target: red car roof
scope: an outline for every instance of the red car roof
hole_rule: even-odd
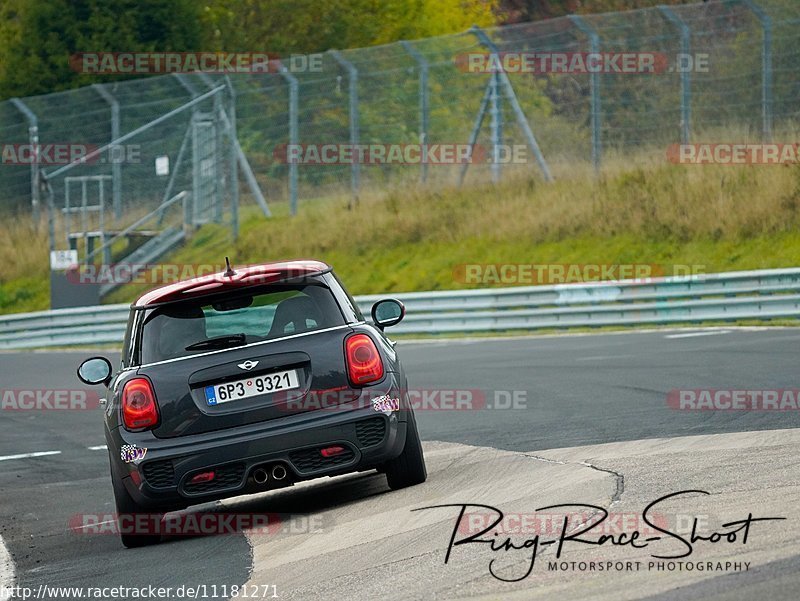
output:
[[[227,276],[220,272],[170,284],[152,290],[140,296],[132,306],[139,307],[190,298],[214,292],[222,292],[238,288],[275,282],[291,278],[316,274],[329,270],[330,266],[323,262],[314,260],[296,260],[238,267],[234,266],[235,275]]]

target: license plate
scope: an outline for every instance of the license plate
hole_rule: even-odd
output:
[[[208,405],[214,405],[275,392],[299,388],[297,370],[289,370],[264,375],[256,376],[222,384],[205,387],[205,395]]]

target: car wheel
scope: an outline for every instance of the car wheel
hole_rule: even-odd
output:
[[[157,513],[148,510],[137,503],[130,495],[125,488],[124,484],[116,477],[112,475],[112,481],[117,513],[118,527],[122,544],[127,548],[134,548],[157,544],[160,540],[160,534],[147,534],[127,533],[122,530],[126,527],[140,523],[135,518],[136,515]],[[149,525],[153,523],[150,519],[141,522]],[[127,524],[123,525],[122,521],[124,516],[130,516],[125,518]]]
[[[405,445],[401,454],[396,458],[387,462],[384,466],[388,484],[391,489],[396,490],[422,483],[426,481],[427,473],[424,457],[415,419],[412,413],[407,424]]]

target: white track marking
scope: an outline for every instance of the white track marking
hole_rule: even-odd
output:
[[[116,523],[116,520],[110,520],[108,521],[107,521],[78,526],[74,528],[77,529],[91,528],[103,525]]]
[[[618,359],[630,358],[636,355],[629,355],[623,354],[621,355],[602,355],[583,357],[579,357],[574,360],[579,361],[593,361],[597,360]]]
[[[45,452],[39,452],[23,454],[4,456],[0,456],[0,461],[13,460],[20,459],[33,458],[61,454],[61,451],[47,451]]]
[[[651,327],[639,329],[631,326],[629,329],[588,332],[564,332],[545,334],[517,334],[505,336],[470,336],[430,339],[401,338],[398,342],[404,346],[419,345],[443,346],[457,344],[478,344],[488,342],[507,342],[511,343],[519,341],[564,338],[615,336],[623,336],[643,334],[662,334],[672,332],[685,332],[689,329],[693,332],[697,332],[697,328],[680,328],[671,327],[655,328]],[[732,332],[771,332],[796,330],[798,328],[791,326],[730,326],[723,330],[727,333]],[[710,326],[707,331],[719,331],[717,326]]]
[[[684,338],[706,336],[711,336],[716,335],[727,334],[731,332],[728,330],[716,330],[712,331],[705,331],[666,335],[665,338],[669,339]]]
[[[13,588],[15,584],[15,566],[12,558],[3,540],[2,535],[0,538],[0,598],[5,598],[1,593],[3,593],[7,590]]]
[[[97,445],[99,446],[86,447],[91,451],[98,451],[107,450],[107,446],[105,445]]]

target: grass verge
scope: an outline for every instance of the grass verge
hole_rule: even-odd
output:
[[[692,265],[705,272],[799,266],[800,257],[800,166],[685,166],[665,165],[611,169],[598,178],[564,179],[548,185],[537,179],[516,178],[501,185],[432,191],[409,187],[388,189],[380,195],[364,197],[356,208],[347,211],[344,198],[302,204],[298,218],[290,218],[279,204],[273,219],[265,219],[254,207],[243,210],[240,238],[232,242],[228,228],[214,225],[202,227],[185,246],[163,259],[163,263],[220,265],[227,254],[236,265],[291,258],[317,258],[331,263],[354,294],[478,287],[482,284],[465,282],[458,275],[459,264],[627,264]],[[21,220],[1,226],[0,313],[46,309],[49,303],[46,236]],[[152,285],[130,284],[110,295],[105,302],[127,302]]]

